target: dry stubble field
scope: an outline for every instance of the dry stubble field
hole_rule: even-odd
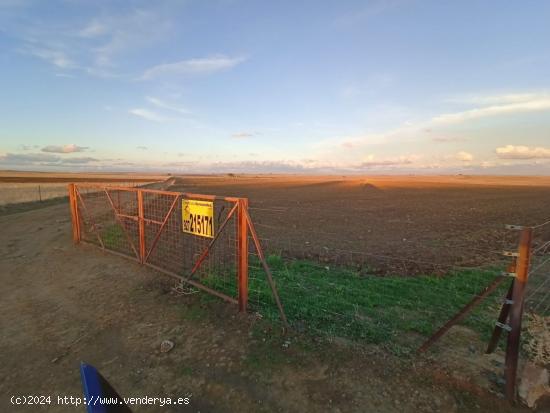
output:
[[[49,205],[56,202],[56,198],[62,198],[67,196],[67,183],[72,182],[98,183],[128,187],[149,184],[153,182],[163,181],[168,177],[159,175],[150,175],[99,173],[93,174],[63,173],[24,172],[6,171],[0,171],[0,211],[26,209],[23,204],[41,201]]]

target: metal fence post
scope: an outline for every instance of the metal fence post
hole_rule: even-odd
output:
[[[80,226],[78,210],[78,206],[76,192],[76,186],[73,182],[68,185],[69,201],[69,205],[71,214],[71,218],[73,237],[73,242],[77,244],[80,240]]]
[[[139,242],[139,250],[140,262],[143,264],[145,261],[146,254],[145,235],[145,225],[144,214],[143,195],[142,190],[138,189],[137,191],[138,213],[138,220]]]
[[[516,382],[522,320],[524,305],[524,301],[525,291],[528,279],[532,240],[532,228],[524,228],[521,233],[516,266],[516,274],[512,294],[512,301],[509,318],[509,325],[510,329],[507,339],[505,366],[506,394],[509,401],[516,402]]]
[[[248,229],[247,218],[248,199],[240,199],[238,202],[238,219],[237,226],[238,224],[237,246],[238,250],[237,254],[238,260],[238,294],[239,312],[246,312],[248,299]]]
[[[502,325],[506,325],[508,318],[512,301],[512,295],[514,287],[514,278],[511,283],[502,306],[490,340],[485,354],[491,354],[496,350],[499,341],[503,331]],[[506,272],[514,274],[516,273],[517,258],[514,256],[512,261],[507,268]]]

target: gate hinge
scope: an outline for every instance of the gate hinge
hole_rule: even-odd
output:
[[[511,326],[508,325],[497,321],[495,324],[498,327],[509,332],[512,330]]]

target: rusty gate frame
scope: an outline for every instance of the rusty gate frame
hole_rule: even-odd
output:
[[[92,232],[96,235],[101,249],[110,253],[134,260],[180,281],[188,284],[233,304],[237,304],[240,312],[246,312],[248,304],[248,261],[249,247],[248,236],[251,235],[253,243],[266,274],[268,282],[277,306],[284,328],[288,330],[288,323],[270,270],[268,266],[258,237],[252,221],[248,212],[248,199],[244,198],[198,194],[194,193],[112,186],[105,186],[98,184],[80,184],[70,183],[68,187],[73,237],[73,243],[90,243],[82,238],[79,210],[82,205],[83,215],[90,220]],[[206,248],[200,254],[189,275],[184,276],[150,263],[148,259],[155,248],[166,224],[176,208],[177,202],[185,197],[211,201],[220,200],[234,204]],[[192,278],[210,253],[213,247],[229,221],[236,213],[237,217],[237,278],[238,300],[206,286]],[[79,191],[79,187],[92,189],[105,192],[116,219],[123,231],[136,257],[106,248],[91,214],[86,209],[86,205]],[[158,221],[145,218],[143,198],[144,193],[170,196],[174,198],[168,211],[162,221]],[[108,190],[136,193],[138,208],[138,215],[127,215],[119,212]],[[139,251],[134,244],[121,217],[138,222]],[[159,228],[148,251],[145,239],[145,222],[156,224]]]

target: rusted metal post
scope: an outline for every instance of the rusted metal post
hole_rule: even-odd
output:
[[[238,204],[238,223],[237,244],[238,252],[237,256],[238,274],[238,292],[239,312],[246,312],[248,299],[248,228],[246,216],[247,216],[248,200],[246,199],[239,199]]]
[[[76,185],[73,183],[68,184],[69,204],[71,214],[71,218],[73,237],[73,242],[77,244],[80,240],[80,226],[78,212],[78,206],[76,192]]]
[[[493,353],[497,346],[501,336],[503,330],[502,325],[505,325],[507,321],[512,301],[512,294],[514,286],[514,280],[512,280],[505,299],[503,303],[495,326],[485,354],[489,354]],[[516,273],[516,259],[514,258],[513,264],[510,264],[507,270],[508,273]]]
[[[512,300],[509,318],[509,326],[510,330],[508,334],[507,341],[505,364],[506,397],[510,402],[516,402],[516,382],[522,320],[524,305],[524,301],[525,291],[528,279],[532,240],[532,228],[524,228],[521,233],[517,259],[516,264],[516,274],[512,296]]]
[[[502,334],[503,328],[502,326],[506,325],[512,302],[512,294],[514,286],[514,282],[512,281],[507,294],[504,302],[502,305],[499,315],[486,351],[486,354],[490,354],[494,352],[497,347],[499,341]]]
[[[145,261],[146,256],[145,233],[144,205],[143,204],[143,194],[142,190],[137,190],[138,214],[138,222],[139,244],[139,250],[140,262],[143,264]]]

